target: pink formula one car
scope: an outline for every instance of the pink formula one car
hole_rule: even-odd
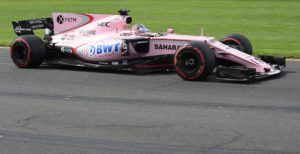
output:
[[[30,68],[37,67],[41,64],[58,64],[93,67],[141,70],[170,70],[175,69],[179,76],[186,80],[203,80],[216,69],[217,78],[228,80],[247,81],[279,74],[285,65],[285,57],[261,56],[256,57],[252,56],[252,47],[248,39],[242,35],[238,34],[231,34],[219,41],[212,37],[202,36],[191,36],[174,34],[172,29],[168,29],[165,33],[154,33],[141,24],[133,25],[129,30],[128,25],[132,22],[132,18],[128,14],[128,10],[120,10],[118,15],[92,14],[53,13],[53,17],[28,20],[13,22],[14,31],[19,37],[15,39],[11,45],[11,57],[16,66],[20,68]],[[33,34],[34,29],[45,29],[45,35],[43,40]]]

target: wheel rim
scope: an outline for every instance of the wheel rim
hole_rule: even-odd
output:
[[[183,72],[187,73],[188,74],[192,74],[198,71],[202,66],[201,60],[198,55],[193,52],[190,51],[185,53],[180,56],[180,61],[179,66]]]
[[[23,65],[27,64],[27,56],[28,52],[26,47],[23,43],[19,42],[15,44],[12,51],[12,57],[16,64],[19,65]]]

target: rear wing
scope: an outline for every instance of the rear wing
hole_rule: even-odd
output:
[[[53,31],[53,22],[52,18],[37,18],[39,19],[34,19],[18,21],[17,22],[13,21],[12,24],[15,32],[18,36],[31,34],[32,35],[34,34],[33,30],[38,29],[45,29],[47,28],[51,30],[52,33]]]

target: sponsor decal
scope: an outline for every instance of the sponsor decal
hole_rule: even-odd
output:
[[[119,65],[119,62],[117,61],[112,61],[111,64],[114,65]]]
[[[44,22],[40,20],[29,20],[29,22],[31,25],[34,24],[42,24]]]
[[[123,32],[119,34],[121,35],[119,36],[126,36],[124,37],[128,36],[130,36],[134,35],[130,32]]]
[[[125,41],[123,42],[121,47],[123,48],[121,48],[122,54],[123,55],[129,55],[129,52],[128,43],[129,42]]]
[[[120,44],[122,43],[118,42],[107,42],[109,43],[104,43],[88,45],[81,47],[78,48],[77,53],[80,56],[88,58],[96,58],[100,56],[109,56],[115,54],[117,54],[119,52]]]
[[[63,17],[62,15],[58,15],[57,17],[57,21],[56,19],[57,23],[62,24],[65,22],[76,22],[76,18],[72,17]]]
[[[75,36],[76,35],[64,34],[61,38],[61,40],[74,40]]]
[[[54,33],[57,34],[58,34],[73,30],[88,24],[92,22],[94,19],[93,15],[85,14],[81,14],[63,13],[53,13],[52,16],[56,18],[53,18],[54,26]],[[66,25],[68,26],[65,26]]]
[[[110,27],[110,22],[102,22],[98,24],[98,26],[103,27]]]
[[[68,47],[61,47],[61,52],[64,53],[72,54],[73,53],[73,49]]]
[[[31,28],[34,29],[44,28],[44,25],[42,24],[38,25],[32,25]]]
[[[155,44],[154,47],[156,50],[176,50],[182,45],[177,45],[163,44]]]
[[[81,30],[80,33],[82,36],[86,36],[95,35],[96,34],[96,30]]]
[[[17,26],[15,29],[15,32],[18,33],[22,33],[22,31],[31,32],[32,31],[31,28],[22,28],[21,26]]]

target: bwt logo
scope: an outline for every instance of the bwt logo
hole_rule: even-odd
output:
[[[79,50],[82,54],[83,55],[89,57],[94,57],[94,58],[102,55],[106,55],[117,54],[119,51],[120,42],[115,42],[113,43],[96,44],[92,45],[86,46]]]
[[[118,53],[119,49],[119,47],[120,43],[118,42],[114,43],[108,43],[96,45],[93,45],[89,46],[89,50],[88,53],[90,56],[99,55],[113,53]]]
[[[57,23],[62,24],[65,22],[76,22],[76,18],[71,18],[73,17],[70,18],[61,16],[63,15],[58,15],[60,16],[57,16]]]

